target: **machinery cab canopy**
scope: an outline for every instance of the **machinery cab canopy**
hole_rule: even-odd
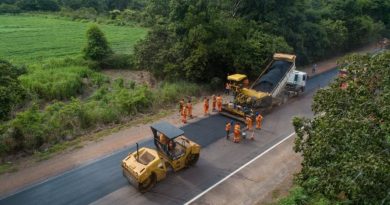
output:
[[[236,93],[243,88],[248,88],[249,86],[249,81],[247,76],[243,74],[233,74],[228,76],[227,79],[230,83],[232,91]]]
[[[229,81],[240,82],[246,78],[247,78],[247,76],[243,74],[232,74],[234,75],[229,75],[228,78]]]
[[[184,135],[184,131],[166,122],[163,122],[152,125],[151,127],[154,137],[154,143],[157,149],[166,156],[170,158],[171,160],[175,160],[181,157],[184,153],[185,152],[175,153],[177,142],[175,139],[180,137]]]
[[[155,138],[157,138],[159,137],[158,133],[162,134],[170,140],[172,140],[184,134],[184,131],[166,122],[161,122],[151,126],[152,131]]]

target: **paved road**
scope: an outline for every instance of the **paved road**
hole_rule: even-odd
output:
[[[121,172],[120,162],[128,153],[135,150],[134,146],[111,155],[90,164],[75,169],[23,190],[0,200],[0,204],[10,205],[15,204],[88,204],[92,203],[101,204],[183,204],[227,175],[232,171],[244,164],[252,158],[270,147],[285,137],[293,131],[291,124],[291,118],[296,115],[311,116],[310,106],[313,92],[320,87],[325,87],[338,71],[334,70],[315,77],[308,82],[306,94],[292,99],[286,104],[277,108],[270,114],[266,116],[263,130],[256,133],[256,142],[246,141],[240,144],[234,144],[224,139],[224,124],[228,119],[220,115],[214,115],[183,127],[188,137],[197,142],[203,147],[200,159],[197,166],[168,176],[168,178],[161,182],[149,193],[141,194],[128,184]],[[140,146],[153,147],[151,139],[140,143]]]

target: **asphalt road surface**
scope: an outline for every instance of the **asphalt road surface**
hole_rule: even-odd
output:
[[[123,176],[120,164],[122,159],[130,152],[135,151],[135,146],[125,149],[94,162],[72,170],[50,179],[19,191],[0,200],[0,205],[41,204],[88,204],[92,203],[99,204],[183,204],[214,184],[253,158],[289,135],[293,130],[291,123],[291,118],[296,115],[305,116],[313,116],[310,107],[313,93],[320,87],[326,86],[333,78],[337,74],[337,70],[332,70],[323,74],[316,76],[308,81],[305,94],[291,99],[288,103],[276,108],[265,117],[263,129],[255,133],[255,141],[244,140],[241,144],[235,144],[225,139],[225,133],[224,129],[227,118],[220,115],[214,115],[182,127],[188,137],[202,146],[201,156],[196,166],[176,173],[169,174],[166,179],[158,183],[156,187],[146,194],[141,194],[132,187]],[[140,143],[140,146],[153,147],[152,138]]]

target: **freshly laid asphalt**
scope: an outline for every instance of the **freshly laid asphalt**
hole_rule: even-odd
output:
[[[234,144],[224,139],[225,133],[224,129],[225,123],[229,119],[221,115],[213,115],[182,127],[188,137],[202,146],[201,157],[198,163],[195,167],[171,174],[164,180],[158,183],[156,187],[146,194],[141,194],[128,184],[127,180],[123,177],[120,162],[128,153],[135,151],[135,146],[130,147],[86,165],[69,171],[20,191],[0,200],[0,205],[27,204],[88,204],[92,203],[101,204],[183,204],[220,180],[255,156],[264,151],[292,133],[291,118],[296,115],[307,116],[313,115],[310,109],[313,93],[320,87],[325,87],[333,78],[337,74],[337,70],[332,70],[314,77],[308,81],[305,94],[291,99],[288,103],[276,108],[265,117],[264,126],[261,131],[256,131],[256,141],[252,142],[245,140],[239,144]],[[140,142],[140,146],[154,147],[151,136],[149,140]]]

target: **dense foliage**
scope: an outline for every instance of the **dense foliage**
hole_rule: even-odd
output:
[[[258,75],[260,71],[273,52],[292,52],[297,54],[299,63],[308,63],[330,55],[334,55],[378,39],[385,30],[390,28],[389,19],[390,1],[346,1],[336,0],[328,1],[314,0],[310,1],[302,0],[285,1],[279,0],[237,0],[233,1],[179,0],[172,0],[168,1],[150,1],[145,8],[154,19],[155,25],[146,39],[139,44],[136,49],[136,58],[139,67],[150,70],[159,77],[171,79],[182,78],[193,81],[208,82],[215,77],[224,78],[227,73],[234,72],[244,72],[252,76]]]
[[[326,89],[321,89],[314,97],[313,111],[317,114],[313,120],[297,118],[293,122],[297,135],[294,151],[302,153],[304,158],[301,171],[297,177],[297,183],[308,196],[321,198],[331,202],[325,204],[333,204],[337,202],[346,202],[350,204],[388,204],[390,200],[390,108],[390,52],[371,57],[354,55],[344,59],[341,63],[347,71],[347,76],[339,78]],[[343,83],[347,83],[347,87],[343,89],[339,86]]]
[[[159,77],[171,79],[175,79],[179,78],[194,81],[210,82],[213,77],[217,77],[224,78],[227,73],[238,70],[249,74],[259,72],[261,65],[263,65],[271,53],[278,51],[291,52],[292,48],[288,46],[284,39],[262,31],[256,22],[248,21],[238,18],[231,18],[225,13],[213,7],[209,6],[208,1],[200,1],[192,0],[190,1],[172,1],[170,5],[171,12],[166,17],[169,21],[168,25],[155,26],[146,40],[140,42],[136,48],[136,58],[139,67],[148,69]],[[160,15],[167,15],[165,11]]]
[[[18,79],[19,76],[25,72],[25,69],[21,67],[15,67],[10,63],[6,61],[0,59],[0,122],[8,118],[10,113],[23,99],[25,92]]]

